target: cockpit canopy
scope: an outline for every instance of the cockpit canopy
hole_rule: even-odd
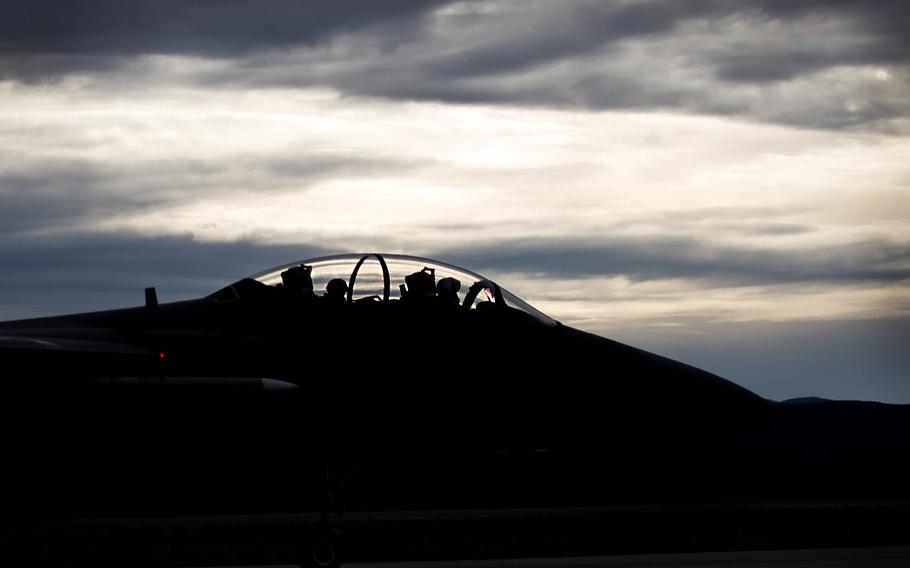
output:
[[[556,321],[490,280],[474,272],[439,261],[407,255],[406,254],[343,254],[319,257],[290,263],[260,272],[212,294],[216,302],[242,298],[244,290],[251,285],[284,288],[297,286],[310,287],[319,296],[325,292],[347,302],[363,301],[368,298],[383,301],[394,301],[420,294],[438,296],[460,304],[468,311],[478,303],[488,301],[525,312],[546,325],[555,325]]]

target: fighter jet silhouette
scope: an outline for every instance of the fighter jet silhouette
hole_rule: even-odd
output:
[[[906,510],[910,417],[905,407],[820,401],[804,404],[776,404],[712,373],[558,323],[487,278],[442,262],[397,254],[323,256],[264,271],[198,299],[160,305],[152,288],[140,307],[0,323],[0,352],[4,359],[3,446],[7,474],[3,533],[11,559],[33,563],[93,562],[163,564],[196,561],[297,562],[328,567],[348,560],[616,552],[904,542],[884,517]],[[858,525],[845,537],[838,522]]]

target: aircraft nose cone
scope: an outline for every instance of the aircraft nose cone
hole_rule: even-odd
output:
[[[565,327],[566,341],[574,346],[568,365],[577,371],[568,374],[580,376],[579,383],[590,383],[595,390],[591,392],[592,396],[580,402],[582,406],[599,405],[603,412],[611,414],[619,420],[637,423],[663,423],[686,424],[708,423],[733,425],[759,418],[771,412],[770,404],[758,395],[726,379],[701,369],[608,339]]]

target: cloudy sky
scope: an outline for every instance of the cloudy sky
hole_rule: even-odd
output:
[[[195,297],[269,266],[326,253],[380,250],[434,257],[486,274],[562,322],[702,366],[772,399],[811,395],[910,403],[910,11],[903,0],[707,0],[677,1],[623,0],[329,1],[0,0],[0,320],[141,304],[143,287],[156,285],[163,301]]]

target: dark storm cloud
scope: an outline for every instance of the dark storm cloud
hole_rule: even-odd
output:
[[[717,53],[711,58],[719,78],[736,82],[764,82],[785,80],[838,65],[893,64],[904,66],[910,65],[910,4],[897,0],[815,0],[796,2],[781,0],[755,0],[739,3],[745,13],[755,14],[772,23],[782,23],[838,18],[851,23],[852,31],[863,40],[845,46],[831,45],[830,38],[822,34],[813,35],[813,30],[807,27],[808,41],[790,44],[771,41],[754,49],[729,50]]]
[[[133,0],[126,2],[115,0],[28,0],[1,0],[0,5],[0,51],[6,54],[70,54],[93,55],[180,54],[220,57],[259,50],[317,43],[334,33],[386,21],[407,20],[443,2],[423,0],[385,0],[381,2],[366,2],[355,0],[269,0],[265,2],[212,0]]]
[[[230,58],[253,52],[316,45],[337,33],[372,26],[390,26],[398,31],[386,31],[389,41],[404,40],[422,13],[443,2],[439,0],[389,0],[381,2],[364,2],[356,0],[271,0],[264,2],[209,0],[137,0],[126,2],[115,0],[87,0],[76,2],[65,0],[0,0],[0,76],[26,81],[53,79],[72,71],[85,72],[117,71],[129,68],[131,56],[150,55],[182,55],[215,58]]]
[[[869,282],[892,283],[910,279],[910,244],[883,240],[871,240],[838,246],[785,250],[719,245],[708,240],[689,237],[655,236],[651,237],[622,237],[588,240],[565,239],[508,241],[498,242],[495,247],[467,245],[460,250],[441,251],[439,256],[481,271],[520,272],[566,278],[583,277],[624,276],[636,281],[675,278],[694,279],[741,285],[810,282],[849,283]]]
[[[508,41],[497,40],[496,35],[477,46],[466,45],[441,58],[431,66],[430,73],[441,78],[475,77],[523,70],[557,60],[592,52],[606,45],[625,39],[670,31],[680,21],[706,15],[718,10],[708,2],[668,3],[657,5],[653,2],[645,2],[624,4],[596,2],[583,2],[569,5],[533,5],[511,4],[504,17],[519,19],[527,18],[523,26],[516,26],[514,35],[507,37]],[[465,24],[479,24],[475,17],[467,16]],[[498,18],[506,31],[510,27],[501,14]],[[530,16],[522,15],[530,11]]]
[[[256,51],[318,45],[339,33],[353,31],[375,24],[388,24],[380,29],[392,46],[414,38],[422,14],[452,1],[392,0],[386,2],[271,0],[267,2],[252,2],[139,0],[125,3],[114,0],[36,0],[28,2],[5,0],[0,1],[0,53],[11,55],[52,55],[83,56],[82,63],[92,67],[91,57],[167,54],[213,57],[232,57]],[[462,45],[437,61],[431,72],[442,77],[476,76],[519,69],[586,52],[623,39],[669,32],[682,21],[725,17],[739,13],[789,19],[816,16],[842,16],[856,21],[860,29],[880,40],[867,45],[865,55],[855,55],[855,61],[906,61],[908,43],[906,29],[910,21],[910,7],[899,1],[830,0],[807,2],[789,2],[768,0],[716,1],[707,0],[684,2],[645,1],[629,3],[581,1],[557,6],[545,3],[507,3],[492,15],[467,12],[450,17],[467,28],[492,22],[501,27],[505,43],[492,35],[478,45]],[[819,54],[793,53],[794,57],[770,63],[777,69],[756,69],[758,79],[773,75],[786,76],[792,70],[832,64]],[[761,61],[753,51],[742,54],[744,76]],[[480,7],[490,2],[472,2]]]
[[[910,48],[910,40],[905,33],[910,21],[910,5],[901,0],[803,0],[796,2],[789,0],[741,0],[736,4],[746,10],[753,9],[776,18],[790,18],[817,15],[846,15],[860,22],[862,28],[877,36],[886,37],[895,48]],[[900,53],[900,49],[895,49],[892,54]]]
[[[349,95],[472,103],[517,104],[604,109],[677,109],[689,112],[743,116],[766,121],[825,128],[848,128],[910,115],[905,73],[910,65],[910,9],[904,1],[816,0],[805,2],[763,0],[664,2],[644,0],[636,2],[509,0],[490,1],[300,2],[281,0],[270,2],[116,2],[112,0],[15,2],[0,1],[0,76],[28,81],[62,77],[71,71],[101,75],[106,70],[131,77],[125,84],[179,80],[202,86],[230,85],[254,88],[273,86],[316,86],[333,88]],[[206,58],[220,63],[218,69],[167,78],[135,64],[134,56],[164,54]],[[823,77],[825,73],[846,67],[881,65],[895,72],[895,87],[864,78]],[[807,83],[781,93],[780,84],[802,79]]]
[[[755,82],[760,83],[787,80],[804,73],[810,73],[822,68],[840,64],[851,63],[843,58],[815,53],[796,53],[792,52],[781,54],[759,53],[738,53],[732,52],[717,55],[711,58],[716,67],[716,76],[721,79],[733,82]]]
[[[888,131],[885,121],[910,115],[910,97],[906,96],[910,51],[906,38],[907,9],[898,3],[812,2],[798,9],[778,2],[736,2],[570,2],[498,2],[473,4],[494,9],[435,14],[411,42],[401,42],[398,49],[377,54],[371,34],[339,36],[332,49],[294,53],[282,58],[282,66],[269,70],[269,56],[255,56],[238,66],[200,77],[209,84],[329,86],[348,94],[450,102],[508,104],[594,109],[670,110],[734,116],[793,125],[837,129],[867,126]],[[879,66],[889,74],[885,78],[873,76],[868,66]]]
[[[840,18],[853,23],[856,32],[868,38],[861,44],[845,49],[829,46],[827,37],[814,37],[814,45],[793,44],[771,41],[746,48],[723,50],[708,58],[715,66],[718,77],[735,81],[760,82],[785,79],[831,66],[876,63],[910,64],[910,4],[896,0],[822,0],[803,2],[764,0],[677,2],[647,1],[630,3],[582,2],[541,10],[537,18],[530,18],[533,26],[507,38],[508,42],[456,50],[433,67],[434,71],[444,77],[479,76],[525,69],[556,60],[591,52],[622,40],[671,33],[681,23],[721,21],[726,18],[752,18],[759,23],[790,23],[811,19]],[[520,21],[527,6],[518,2],[508,16]],[[508,22],[500,21],[504,29],[509,29]]]

